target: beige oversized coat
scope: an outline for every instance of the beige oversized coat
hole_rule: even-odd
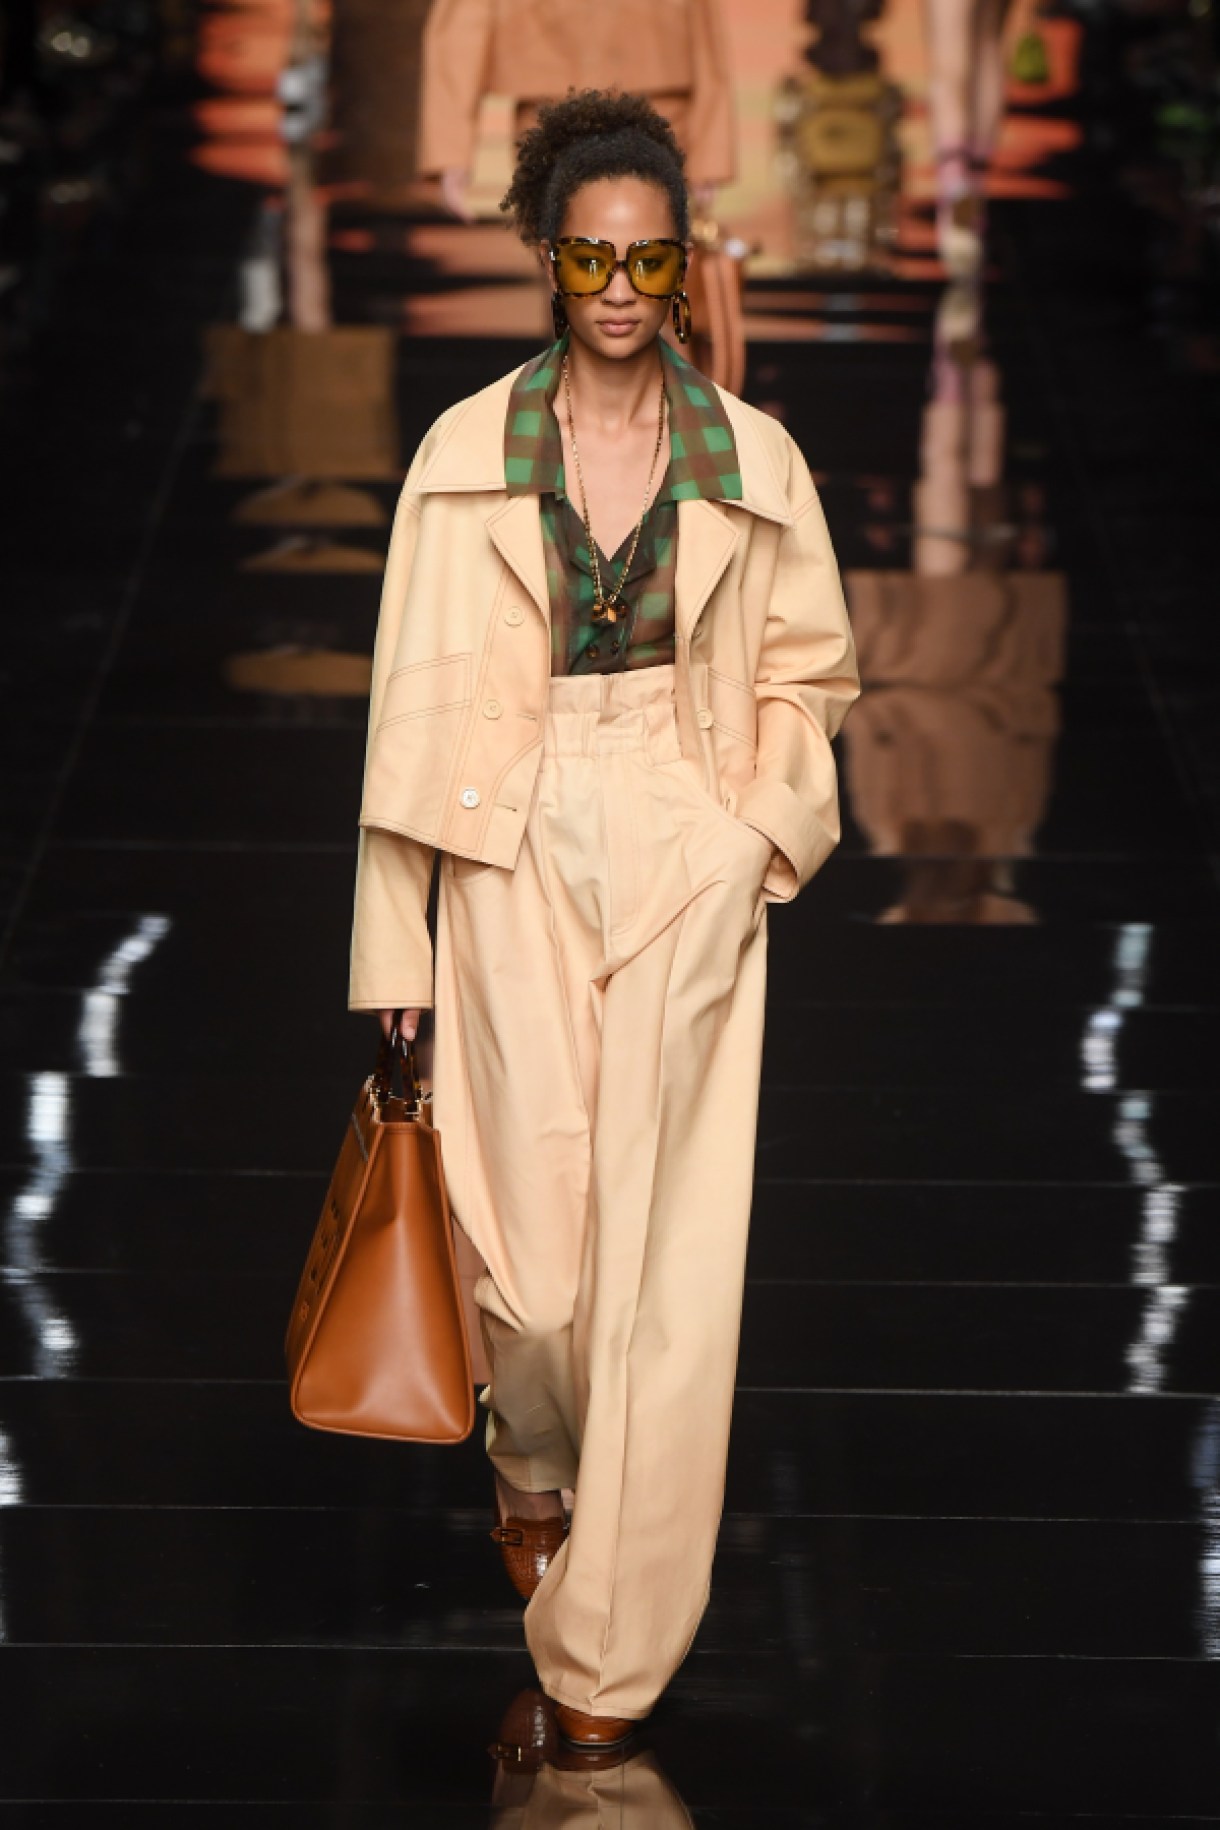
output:
[[[538,497],[505,492],[504,427],[512,374],[448,410],[424,437],[404,485],[393,530],[376,637],[363,795],[349,1002],[353,1010],[432,1005],[432,956],[425,915],[436,848],[510,869],[518,856],[540,758],[550,678],[549,606]],[[816,489],[797,446],[779,423],[721,390],[738,449],[744,500],[730,504],[695,498],[679,503],[675,594],[677,718],[683,752],[697,765],[708,795],[769,838],[776,849],[763,886],[767,901],[790,901],[829,857],[840,835],[836,769],[830,742],[860,691],[856,660],[840,579]]]
[[[562,98],[570,88],[615,88],[648,94],[673,122],[687,154],[690,183],[725,183],[734,172],[731,66],[718,0],[529,0],[435,0],[424,30],[418,167],[424,174],[471,167],[480,101],[485,94],[506,95],[522,103]]]

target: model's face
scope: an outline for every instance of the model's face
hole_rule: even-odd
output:
[[[631,243],[652,238],[673,239],[677,233],[667,193],[655,184],[633,177],[598,180],[585,185],[571,197],[560,231],[561,236],[582,236],[612,243],[621,261]],[[672,307],[669,299],[648,298],[635,291],[621,265],[604,291],[585,298],[565,296],[563,302],[574,339],[605,359],[625,361],[655,341]],[[549,246],[541,245],[544,268],[550,280]]]

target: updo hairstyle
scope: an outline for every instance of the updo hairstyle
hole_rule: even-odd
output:
[[[655,184],[669,199],[677,238],[686,241],[691,233],[683,154],[669,124],[643,95],[587,89],[541,107],[537,123],[520,137],[512,182],[500,205],[525,243],[556,240],[572,196],[587,183],[630,176]]]

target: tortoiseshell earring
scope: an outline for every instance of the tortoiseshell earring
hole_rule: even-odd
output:
[[[552,292],[551,299],[551,306],[555,337],[557,341],[562,337],[568,328],[568,318],[561,294],[557,290]]]
[[[685,344],[690,340],[692,324],[690,304],[685,290],[681,290],[674,295],[672,303],[672,314],[674,330],[680,343]]]

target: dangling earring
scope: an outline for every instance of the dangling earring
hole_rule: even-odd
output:
[[[685,291],[681,290],[673,296],[672,307],[673,326],[679,342],[685,344],[690,340],[692,325],[690,303]]]
[[[568,329],[568,318],[561,294],[557,290],[552,292],[551,299],[551,306],[555,338],[558,342]]]

